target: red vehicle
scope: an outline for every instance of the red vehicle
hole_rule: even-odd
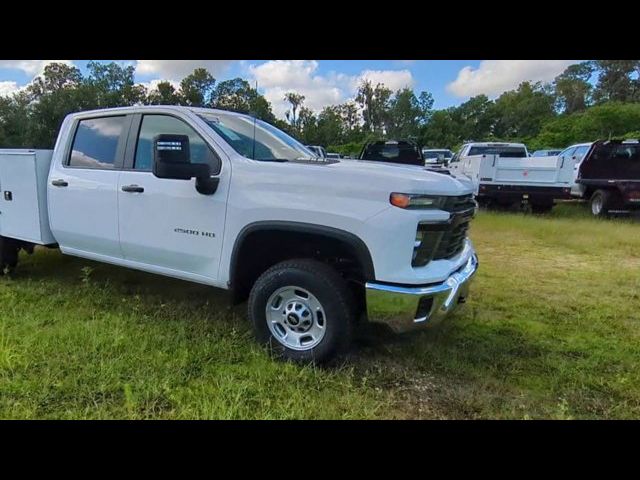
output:
[[[592,215],[599,217],[606,216],[612,213],[625,212],[636,209],[640,209],[640,142],[636,140],[614,141],[596,141],[587,153],[580,166],[576,182],[585,187],[584,198],[590,198]]]

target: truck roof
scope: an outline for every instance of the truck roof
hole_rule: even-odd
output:
[[[69,115],[72,116],[112,113],[135,113],[161,110],[164,111],[171,110],[184,112],[188,111],[196,113],[213,113],[217,112],[230,115],[243,116],[247,116],[246,114],[219,109],[186,106],[168,105],[143,105],[139,106],[132,106],[98,109],[75,112]]]
[[[521,143],[496,142],[468,142],[464,144],[465,146],[470,145],[484,147],[525,147],[525,144]]]

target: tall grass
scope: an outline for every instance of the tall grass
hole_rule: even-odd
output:
[[[323,369],[276,362],[254,343],[245,316],[245,306],[230,307],[224,293],[206,287],[64,256],[56,251],[41,250],[23,258],[16,273],[0,278],[0,418],[279,418],[638,418],[640,407],[640,223],[627,220],[599,221],[590,218],[582,206],[568,204],[557,207],[550,217],[480,212],[470,232],[480,256],[480,269],[467,304],[439,326],[418,334],[395,336],[369,326],[361,331],[352,354],[338,367]]]

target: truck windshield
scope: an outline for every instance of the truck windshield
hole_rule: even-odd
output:
[[[386,142],[374,142],[366,145],[359,159],[364,160],[385,162],[414,165],[424,165],[424,160],[417,146],[408,142],[399,141],[399,142],[392,141]]]
[[[322,160],[302,144],[284,132],[263,121],[255,119],[249,116],[220,112],[198,113],[200,117],[238,153],[247,158],[262,161],[318,161]]]
[[[423,154],[424,158],[429,159],[436,159],[441,157],[446,158],[451,158],[453,154],[449,151],[444,150],[436,151],[432,151],[434,150],[430,151],[423,151]]]
[[[522,147],[498,146],[472,146],[469,151],[469,156],[478,155],[497,155],[500,157],[523,158],[527,157],[526,149]]]

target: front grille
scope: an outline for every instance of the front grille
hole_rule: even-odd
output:
[[[454,213],[465,211],[472,208],[475,208],[475,202],[472,193],[468,195],[456,196],[447,197],[445,204],[441,209],[449,212]]]
[[[454,257],[461,252],[464,246],[464,242],[470,223],[470,218],[449,230],[443,233],[433,255],[432,259],[438,260],[439,259],[446,259]]]
[[[475,212],[475,202],[470,195],[455,197],[449,197],[443,209],[452,213],[448,223],[422,223],[418,225],[418,230],[424,232],[422,242],[415,252],[412,264],[414,266],[424,266],[431,260],[437,260],[453,258],[463,250],[471,220]]]

